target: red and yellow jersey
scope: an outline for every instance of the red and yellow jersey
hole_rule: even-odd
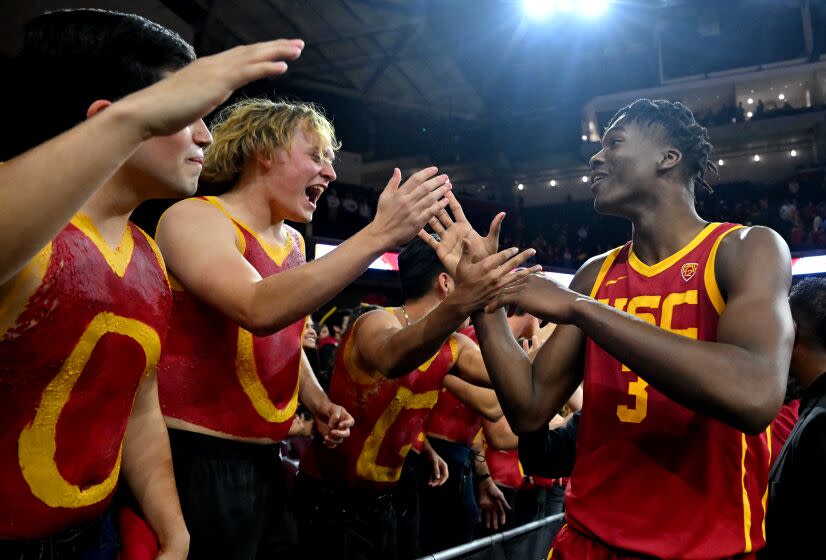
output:
[[[651,386],[589,339],[586,346],[584,377],[585,398],[576,447],[576,463],[566,498],[570,524],[612,546],[636,553],[669,558],[702,559],[722,558],[762,548],[765,542],[764,518],[770,455],[766,433],[753,437],[721,422],[677,404]],[[726,304],[716,281],[714,264],[719,242],[738,225],[711,223],[678,253],[650,267],[637,258],[630,243],[607,254],[590,296],[668,331],[699,340],[716,341],[719,318]]]
[[[276,442],[286,437],[297,407],[301,338],[305,320],[300,320],[269,336],[255,336],[208,304],[183,290],[173,279],[173,313],[168,338],[159,367],[159,389],[161,405],[165,416],[228,435],[246,438],[267,438]],[[211,203],[224,212],[234,225],[238,250],[263,278],[305,264],[303,239],[297,231],[285,225],[285,243],[279,247],[269,244],[254,231],[229,214],[216,197],[202,197],[203,203]]]
[[[110,501],[118,479],[124,433],[140,379],[155,370],[168,325],[171,302],[170,288],[160,256],[151,239],[130,222],[116,250],[111,248],[88,218],[79,214],[13,279],[0,296],[0,471],[0,539],[21,539],[45,536],[79,524],[100,515]]]
[[[352,488],[365,488],[380,490],[390,487],[399,480],[403,463],[409,451],[423,435],[425,423],[437,400],[444,378],[457,362],[459,346],[456,336],[451,336],[441,347],[435,355],[409,374],[392,380],[377,372],[364,371],[358,364],[354,337],[363,319],[359,318],[342,340],[331,379],[329,398],[350,412],[356,421],[348,438],[333,450],[315,443],[304,457],[300,468],[313,477]]]

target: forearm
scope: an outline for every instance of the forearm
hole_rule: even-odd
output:
[[[5,240],[0,256],[0,285],[15,274],[64,227],[90,196],[114,174],[140,145],[146,136],[140,125],[136,110],[128,103],[115,103],[94,117],[0,166],[0,231],[0,238]]]
[[[368,226],[345,241],[330,253],[299,267],[260,280],[255,286],[241,322],[244,327],[260,335],[270,334],[278,331],[311,313],[329,301],[361,275],[386,249],[383,236],[373,235]]]
[[[455,305],[448,295],[435,309],[419,320],[397,331],[388,339],[378,357],[378,368],[386,377],[393,378],[406,375],[420,366],[425,361],[436,354],[448,338],[467,318],[468,310],[459,305]]]
[[[531,419],[537,416],[535,405],[537,401],[532,365],[531,361],[513,337],[508,325],[504,311],[499,310],[492,314],[480,312],[472,314],[473,321],[486,367],[505,415],[511,425],[521,427],[526,419]]]
[[[453,375],[447,375],[443,383],[445,388],[462,403],[482,415],[487,420],[495,422],[501,418],[503,414],[501,407],[494,391],[473,385]]]
[[[732,344],[696,340],[664,330],[635,317],[588,298],[579,298],[575,305],[574,323],[607,352],[665,395],[686,407],[704,412],[749,433],[760,432],[770,423],[781,403],[785,381],[776,373],[781,366],[772,359],[755,354]]]
[[[189,538],[180,507],[175,481],[168,434],[157,397],[157,385],[154,378],[141,383],[152,385],[141,390],[149,392],[138,397],[128,423],[123,446],[123,474],[146,519],[158,538],[162,549],[188,547]]]

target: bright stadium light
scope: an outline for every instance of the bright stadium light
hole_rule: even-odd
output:
[[[753,161],[755,162],[759,162],[761,161],[761,157],[759,154],[755,154],[753,157]]]
[[[723,166],[725,165],[725,161],[723,159],[719,159],[718,162],[718,166]]]
[[[797,151],[794,149],[793,148],[790,152],[790,156],[793,157],[797,157]]]
[[[584,16],[591,17],[595,17],[601,15],[608,7],[610,3],[610,0],[579,0],[577,3],[579,10]]]
[[[588,183],[590,179],[589,178],[588,176],[582,176],[581,181],[584,183]]]
[[[524,190],[524,184],[520,183],[517,185],[517,189],[521,191]]]
[[[568,12],[572,11],[575,7],[576,2],[573,0],[555,0],[553,3],[556,9],[563,12]]]
[[[544,19],[550,14],[554,7],[554,0],[522,0],[523,9],[527,15],[535,19]]]
[[[550,179],[549,186],[551,187],[555,187],[557,185],[557,181],[552,179],[551,181]]]

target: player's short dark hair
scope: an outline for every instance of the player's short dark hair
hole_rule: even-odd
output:
[[[681,153],[683,157],[682,162],[694,187],[700,185],[712,193],[712,189],[705,177],[707,171],[717,174],[717,168],[711,159],[712,145],[706,128],[699,124],[690,110],[683,103],[660,100],[639,99],[618,111],[612,118],[606,128],[609,128],[622,117],[641,125],[659,124],[665,131],[668,139]]]
[[[432,288],[434,280],[443,272],[447,272],[434,250],[425,242],[417,237],[403,248],[399,255],[398,261],[402,293],[404,300],[418,299],[426,294]],[[430,233],[436,240],[440,240],[438,234]]]
[[[15,71],[18,91],[14,111],[22,113],[20,126],[15,127],[15,152],[20,153],[72,127],[85,119],[88,106],[97,99],[114,101],[160,80],[165,72],[178,70],[195,59],[194,48],[176,33],[139,15],[97,9],[73,9],[47,12],[25,23],[23,47],[16,60]]]
[[[826,349],[826,278],[820,277],[810,277],[797,282],[791,289],[789,301],[793,317],[798,325],[799,335],[805,337],[822,348]]]

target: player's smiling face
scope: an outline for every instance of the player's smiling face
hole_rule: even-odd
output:
[[[606,131],[602,140],[602,149],[590,159],[591,173],[591,190],[594,197],[594,206],[597,211],[604,214],[623,216],[629,216],[629,210],[635,207],[649,196],[657,195],[650,190],[656,187],[660,165],[659,158],[665,147],[665,131],[658,124],[640,124],[623,116]]]

